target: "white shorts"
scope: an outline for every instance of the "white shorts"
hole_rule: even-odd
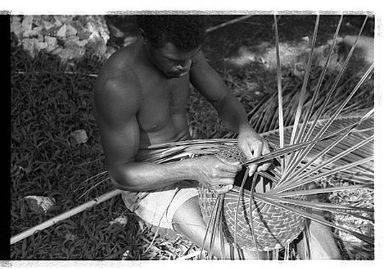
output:
[[[172,222],[176,210],[192,197],[198,196],[197,183],[193,181],[181,181],[183,182],[162,189],[158,191],[148,192],[134,192],[124,191],[122,194],[122,198],[127,208],[133,212],[143,220],[149,224],[163,228],[173,229]]]

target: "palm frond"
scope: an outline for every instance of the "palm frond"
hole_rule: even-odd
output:
[[[280,148],[284,148],[284,135],[283,114],[283,105],[282,96],[281,67],[279,53],[279,40],[278,27],[276,15],[274,15],[275,36],[277,67],[277,79],[278,101],[278,108],[279,122],[279,126]],[[285,155],[281,160],[283,171],[285,168]]]
[[[294,124],[291,135],[290,144],[294,144],[294,139],[296,135],[296,132],[302,113],[303,106],[306,92],[308,82],[310,74],[312,59],[314,49],[317,35],[318,31],[319,19],[320,15],[317,15],[316,20],[315,26],[314,28],[312,41],[310,54],[308,60],[305,75],[304,80],[299,98],[297,109],[295,116]]]

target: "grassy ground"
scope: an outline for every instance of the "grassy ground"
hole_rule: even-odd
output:
[[[15,235],[46,220],[94,198],[113,188],[107,181],[87,193],[90,187],[101,181],[105,176],[92,177],[105,171],[103,154],[100,142],[100,135],[92,113],[92,87],[95,78],[87,74],[97,73],[103,63],[89,55],[81,61],[70,65],[63,65],[58,58],[42,53],[33,59],[22,50],[13,39],[12,43],[11,74],[12,89],[11,104],[12,135],[11,152],[11,235]],[[146,250],[153,238],[154,232],[125,208],[119,196],[59,223],[11,246],[11,259],[123,259],[173,259],[196,252],[197,247],[181,237],[165,240],[161,238],[156,239],[151,249]],[[211,63],[223,76],[227,85],[245,106],[247,112],[275,88],[275,74],[264,72],[255,65],[251,65],[241,70],[229,68],[220,61],[242,42],[247,45],[257,38],[272,41],[271,27],[272,21],[259,18],[213,32],[208,38],[205,51]],[[194,91],[188,109],[191,134],[197,138],[207,138],[220,137],[227,133],[210,105]],[[23,198],[28,195],[39,195],[54,198],[57,203],[45,215],[31,212]],[[71,137],[72,132],[80,129],[85,130],[88,136],[88,142],[77,145]],[[289,18],[284,17],[281,22],[289,32],[282,31],[284,40],[288,36],[297,37],[298,31],[289,31],[292,27]],[[120,216],[124,216],[128,219],[127,226],[110,225],[109,222]],[[304,34],[312,31],[312,24],[302,24]],[[211,24],[214,25],[223,21],[224,17],[213,17]],[[233,37],[234,31],[241,29],[238,38]],[[327,36],[321,36],[326,40],[334,33],[329,31]],[[256,25],[262,30],[252,31]],[[328,21],[331,25],[335,24],[334,20]],[[361,19],[353,18],[352,23]],[[270,27],[267,32],[266,25]]]

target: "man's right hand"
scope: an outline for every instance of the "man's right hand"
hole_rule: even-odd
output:
[[[192,160],[192,169],[193,179],[210,188],[214,189],[218,194],[225,193],[231,190],[233,186],[235,177],[238,171],[242,169],[240,162],[229,162],[225,160],[218,158],[214,156],[205,156],[193,159]]]

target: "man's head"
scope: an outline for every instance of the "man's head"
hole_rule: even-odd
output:
[[[191,59],[199,51],[204,39],[205,32],[203,20],[203,16],[181,15],[144,15],[137,17],[138,26],[144,38],[146,50],[151,61],[162,73],[168,77],[180,77],[187,74],[191,66]]]

